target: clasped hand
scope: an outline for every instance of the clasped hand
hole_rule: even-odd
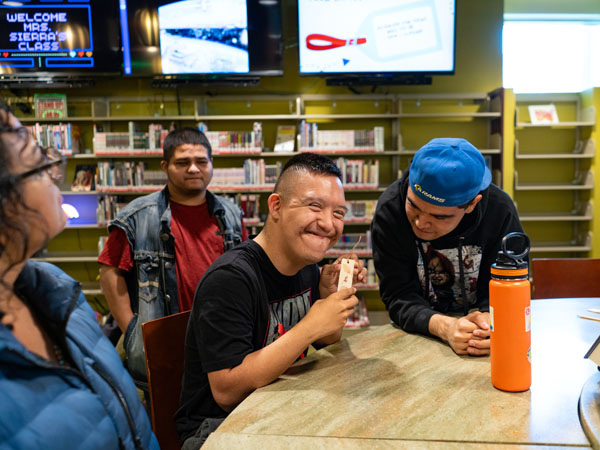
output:
[[[490,318],[489,313],[476,311],[465,316],[455,319],[448,329],[447,340],[452,349],[458,354],[467,354],[475,356],[480,355],[488,355],[490,352],[490,328],[489,324]]]

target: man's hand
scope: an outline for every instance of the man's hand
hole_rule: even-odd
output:
[[[488,355],[490,352],[490,324],[489,326],[490,318],[489,313],[485,312],[484,313],[476,311],[464,317],[477,326],[473,331],[471,339],[468,342],[467,352],[471,355]]]
[[[315,341],[334,334],[341,334],[342,329],[346,323],[348,317],[353,313],[354,307],[358,302],[357,296],[353,295],[357,292],[355,287],[342,289],[330,295],[326,298],[318,300],[313,304],[304,318],[301,323],[309,324],[316,334]]]
[[[343,258],[355,260],[353,284],[366,282],[367,270],[363,266],[362,262],[358,258],[356,254],[352,253],[353,254],[346,254],[339,257],[331,264],[325,264],[322,268],[319,286],[320,293],[322,298],[325,298],[337,291],[339,277],[341,266],[341,261]]]
[[[488,355],[490,350],[489,332],[489,313],[483,313],[476,311],[463,317],[457,318],[436,314],[430,318],[429,329],[431,333],[447,341],[453,350],[460,355],[468,354],[473,356],[478,355]]]
[[[290,367],[308,345],[317,341],[325,345],[338,341],[347,318],[352,312],[358,301],[355,295],[356,287],[342,289],[324,299],[318,300],[313,304],[304,318],[282,336],[267,346],[248,354],[240,364],[232,368],[224,369],[208,373],[209,384],[214,398],[218,405],[225,411],[230,411],[235,407],[254,390],[271,382]]]

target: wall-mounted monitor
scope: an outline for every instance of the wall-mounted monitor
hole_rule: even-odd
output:
[[[16,2],[18,1],[0,1],[0,75],[33,76],[40,75],[84,75],[117,74],[121,72],[120,53],[120,43],[117,1],[76,0],[64,1],[31,0]]]
[[[299,68],[301,74],[320,75],[345,75],[349,74],[370,75],[450,74],[454,73],[455,53],[455,16],[456,0],[298,0],[299,38]]]
[[[123,66],[125,75],[144,76],[201,76],[282,75],[282,65],[281,0],[132,0],[120,0],[123,47]]]
[[[67,227],[89,225],[97,225],[98,194],[63,194],[62,208],[67,218]]]

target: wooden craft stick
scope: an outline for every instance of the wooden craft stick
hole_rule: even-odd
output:
[[[600,314],[600,309],[595,309],[591,308],[587,310],[590,312]]]
[[[580,318],[589,320],[596,321],[600,322],[600,318],[593,317],[589,316],[579,315],[577,316],[580,317]]]
[[[355,260],[351,259],[343,258],[341,261],[341,266],[339,276],[338,287],[337,289],[338,291],[343,288],[347,288],[352,287],[353,275]]]
[[[340,271],[338,282],[338,291],[343,288],[347,288],[352,287],[353,273],[355,262],[353,259],[346,258],[342,258],[340,262],[341,266]],[[359,238],[352,248],[350,253],[353,253],[356,248],[361,240],[362,236],[359,236]]]

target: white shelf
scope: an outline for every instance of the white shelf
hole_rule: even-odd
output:
[[[591,245],[575,245],[568,243],[548,243],[532,244],[530,251],[532,253],[568,253],[583,252],[587,252],[591,251],[592,247]]]
[[[519,218],[521,222],[555,222],[564,221],[573,222],[590,221],[593,217],[593,207],[591,201],[583,204],[577,204],[572,211],[561,211],[541,212],[533,213],[529,212],[519,213]]]
[[[123,186],[97,186],[96,191],[92,193],[110,195],[144,195],[158,191],[162,190],[164,187],[164,185],[156,186],[146,185],[148,186],[134,188],[130,188]]]
[[[572,151],[561,153],[521,153],[519,141],[516,138],[515,143],[515,159],[528,160],[537,160],[541,159],[545,160],[552,159],[591,159],[595,156],[594,145],[594,141],[590,139],[583,141],[578,141]]]
[[[533,241],[531,244],[531,253],[551,252],[562,253],[589,252],[592,248],[592,235],[590,231],[587,234],[583,235],[576,239],[570,241],[556,242],[537,242]]]
[[[595,122],[591,121],[571,121],[569,122],[562,122],[551,124],[535,124],[528,122],[517,122],[516,127],[517,129],[522,128],[565,128],[588,127],[595,126]]]
[[[98,282],[82,282],[81,285],[82,289],[82,293],[86,296],[96,296],[103,295],[103,294],[102,290],[101,290]]]
[[[362,292],[371,291],[379,291],[379,286],[376,284],[355,284],[354,287],[356,287],[358,291],[364,291]]]
[[[49,252],[41,257],[32,258],[33,260],[54,263],[83,263],[96,262],[99,256],[97,253],[89,252]]]
[[[594,179],[592,171],[588,171],[583,175],[569,183],[525,183],[519,182],[517,170],[515,173],[515,191],[551,191],[586,190],[591,190],[594,186]]]
[[[372,221],[372,218],[358,219],[349,219],[344,221],[344,226],[361,226],[370,225]],[[248,221],[244,218],[244,226],[248,228],[255,227],[263,227],[265,222],[259,221]],[[106,228],[102,227],[98,226],[98,228]]]
[[[464,113],[401,113],[396,116],[399,118],[461,118],[496,118],[501,117],[501,112],[466,112]]]
[[[61,190],[61,195],[67,194],[70,195],[96,195],[100,193],[100,192],[94,190],[90,191],[77,191]]]
[[[59,119],[47,118],[43,119],[39,118],[18,118],[23,123],[33,123],[37,122],[46,123],[57,123],[80,122],[107,122],[130,121],[194,121],[199,116],[189,115],[168,115],[163,116],[112,116],[108,117],[92,116],[81,116],[67,117]]]
[[[96,224],[92,224],[88,225],[79,225],[71,226],[67,225],[64,229],[64,231],[71,230],[100,229],[105,228],[107,227]]]
[[[485,155],[488,154],[499,154],[501,153],[501,149],[497,148],[492,148],[494,149],[477,149],[481,152],[480,153]],[[404,150],[397,152],[400,156],[414,155],[419,150],[417,149],[411,149],[409,150]]]
[[[79,154],[68,156],[67,159],[90,159],[95,160],[118,159],[137,159],[141,158],[158,159],[163,157],[162,153],[158,154],[143,154],[126,153],[122,154],[99,155],[93,154]],[[243,157],[280,158],[291,157],[299,154],[303,152],[281,152],[265,151],[258,153],[245,152],[233,153],[215,153],[213,149],[213,158],[217,159],[226,158],[239,158]],[[349,151],[317,152],[320,154],[328,156],[362,156],[387,157],[407,155],[407,151],[389,151],[388,150],[379,152]],[[500,149],[492,149],[490,150],[481,150],[483,154],[486,152],[493,153],[500,153]]]
[[[132,158],[138,159],[141,158],[162,158],[163,154],[163,151],[158,152],[149,150],[147,152],[143,151],[138,153],[131,151],[120,152],[116,152],[105,154],[80,154],[74,155],[70,158],[79,159],[109,159]]]
[[[543,154],[523,154],[515,155],[515,159],[528,160],[536,160],[561,159],[590,159],[594,157],[594,155],[585,154],[563,153],[547,153]]]
[[[521,214],[520,213],[519,218],[521,222],[553,222],[566,221],[570,222],[577,221],[589,221],[593,218],[592,214],[586,215],[578,215],[566,213],[556,212],[551,213],[539,213],[535,214],[531,213]]]

